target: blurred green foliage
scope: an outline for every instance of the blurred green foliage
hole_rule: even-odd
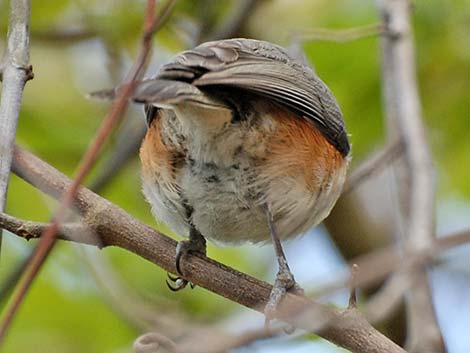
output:
[[[145,1],[116,0],[112,1],[85,0],[69,1],[48,0],[33,3],[31,27],[31,61],[34,67],[35,79],[27,84],[16,142],[35,153],[66,174],[71,176],[105,114],[107,106],[86,100],[83,95],[88,91],[108,87],[112,81],[107,73],[105,53],[99,37],[121,54],[126,65],[135,57]],[[414,7],[419,80],[426,122],[436,162],[441,199],[453,195],[464,198],[470,198],[470,187],[468,170],[470,150],[468,134],[470,94],[470,0],[417,0]],[[86,269],[80,256],[70,244],[59,244],[41,273],[14,322],[4,352],[85,352],[90,353],[129,352],[132,340],[140,333],[116,313],[101,295]],[[306,41],[303,48],[318,73],[334,92],[343,110],[351,136],[355,163],[385,142],[381,102],[379,55],[379,41],[376,36],[345,43]],[[242,34],[287,45],[291,30],[322,28],[346,28],[378,22],[374,1],[350,0],[294,0],[265,0],[251,16]],[[174,294],[167,290],[164,281],[166,274],[141,258],[117,249],[105,249],[97,256],[107,256],[127,284],[138,293],[148,296],[166,296],[203,321],[210,322],[230,314],[236,306],[201,289]],[[202,25],[202,31],[207,31],[224,21],[232,1],[200,1],[180,0],[169,23],[156,36],[157,54],[174,52],[186,48],[189,29]],[[139,165],[137,159],[125,167],[103,192],[104,196],[147,223],[157,226],[140,192]],[[46,221],[57,204],[17,178],[12,176],[7,212],[22,218]],[[250,249],[221,249],[210,247],[210,255],[230,265],[257,276],[263,276],[268,269],[250,256]],[[12,236],[6,236],[2,251],[0,279],[4,279],[32,245]],[[0,30],[6,35],[8,19],[8,3],[0,0]],[[56,34],[67,34],[83,32],[83,38],[59,39]],[[4,35],[0,39],[0,49],[5,47]],[[95,71],[101,71],[100,79],[94,78]],[[133,119],[141,119],[138,113],[133,113]]]

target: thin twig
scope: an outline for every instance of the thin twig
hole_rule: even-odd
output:
[[[0,213],[0,228],[7,230],[27,240],[38,239],[42,237],[46,229],[50,228],[50,223],[46,223],[23,220],[4,213]],[[79,222],[75,223],[63,223],[57,233],[57,239],[66,240],[84,244],[92,245],[100,247],[99,238],[92,234],[86,226]]]
[[[10,1],[10,12],[6,51],[0,63],[1,68],[2,88],[0,100],[0,213],[4,210],[6,203],[10,171],[13,149],[21,106],[24,86],[27,81],[33,77],[31,65],[29,67],[29,40],[30,0],[21,0],[19,1]],[[0,231],[0,246],[1,244],[1,229]]]
[[[94,38],[98,36],[98,32],[90,28],[77,28],[73,29],[55,29],[49,30],[42,32],[33,32],[33,39],[40,41],[44,41],[48,44],[73,44],[71,43],[87,40]]]
[[[118,246],[128,250],[156,264],[171,273],[175,273],[176,242],[130,216],[121,209],[88,190],[82,187],[78,192],[75,203],[86,226],[96,233],[104,247],[109,246]],[[401,353],[406,352],[376,330],[355,310],[340,311],[325,305],[319,304],[306,298],[288,293],[280,305],[275,316],[293,326],[317,333],[324,338],[356,353]],[[268,300],[272,286],[198,254],[186,258],[182,266],[188,280],[197,285],[262,313]],[[52,196],[57,197],[67,190],[71,182],[68,178],[29,153],[16,147],[14,155],[13,171],[19,176]]]
[[[359,268],[357,264],[353,263],[351,267],[351,278],[350,293],[348,307],[349,309],[357,308],[357,295],[356,290],[357,292],[357,287],[354,285],[355,279],[357,276]]]
[[[270,327],[269,329],[263,326],[262,328],[252,329],[246,331],[238,334],[230,334],[220,333],[214,330],[206,332],[196,332],[189,339],[185,338],[178,342],[181,349],[187,353],[225,353],[230,352],[238,348],[245,347],[254,342],[261,340],[278,336],[284,332],[282,327]],[[202,344],[199,342],[207,342],[206,344]]]
[[[389,131],[390,136],[400,135],[403,139],[405,146],[406,170],[401,169],[407,177],[408,185],[404,185],[406,193],[405,197],[407,207],[403,213],[405,221],[405,247],[407,251],[414,251],[431,247],[434,241],[434,211],[435,203],[434,170],[422,120],[422,114],[416,79],[415,59],[410,16],[411,4],[409,0],[378,0],[379,9],[383,25],[387,32],[382,38],[382,59],[384,91],[387,96],[385,107],[388,111],[387,118],[394,121],[389,127],[396,127],[396,131]],[[408,345],[413,352],[442,353],[446,351],[433,306],[429,285],[425,268],[417,268],[413,275],[412,285],[407,297],[408,321]]]
[[[369,298],[368,299],[367,304],[363,310],[364,315],[367,317],[368,321],[374,324],[381,322],[392,314],[400,305],[403,301],[404,295],[411,285],[410,280],[411,280],[406,271],[397,271],[393,273],[391,277],[387,279],[380,289]],[[429,256],[429,260],[433,259]]]
[[[164,333],[169,332],[176,335],[180,334],[182,330],[189,329],[185,324],[183,320],[178,320],[181,316],[181,312],[178,311],[176,305],[170,305],[170,299],[161,299],[156,302],[144,298],[137,293],[134,288],[130,288],[124,284],[122,280],[103,254],[81,246],[77,246],[76,249],[79,255],[79,257],[88,268],[92,278],[103,296],[103,301],[119,315],[123,319],[133,327],[140,332],[146,332],[152,330],[158,330]],[[175,330],[176,325],[180,330]],[[99,238],[94,234],[95,239]]]
[[[66,211],[72,203],[82,181],[94,163],[100,150],[111,130],[113,126],[118,120],[126,108],[128,103],[128,99],[132,92],[137,80],[142,73],[145,66],[152,47],[152,37],[155,32],[173,6],[176,1],[169,1],[162,9],[158,16],[155,15],[155,0],[148,0],[145,18],[141,49],[137,59],[126,78],[122,89],[119,93],[110,110],[97,133],[93,143],[85,154],[79,167],[74,180],[62,198],[61,203],[56,213],[53,218],[50,226],[44,232],[38,245],[32,255],[29,263],[18,285],[10,305],[6,308],[4,316],[0,325],[0,344],[2,343],[8,328],[13,318],[33,280],[36,276],[41,266],[53,247],[59,227],[65,216]]]
[[[89,188],[96,192],[100,192],[105,187],[114,179],[119,172],[127,163],[135,158],[140,147],[142,140],[145,135],[147,128],[142,118],[142,122],[135,121],[129,122],[129,125],[133,124],[136,126],[124,126],[121,128],[114,144],[114,148],[107,157],[103,167],[98,175],[88,184]],[[135,117],[130,118],[135,120]]]
[[[158,352],[162,348],[169,353],[185,353],[178,346],[176,343],[166,336],[160,333],[154,332],[150,332],[152,333],[147,333],[137,338],[133,345],[134,353],[143,353]]]
[[[383,26],[379,23],[338,30],[325,28],[317,28],[306,30],[300,30],[292,31],[289,36],[291,40],[304,42],[307,41],[325,41],[343,43],[352,41],[364,38],[383,34]]]
[[[360,288],[365,288],[376,284],[381,281],[392,273],[400,274],[405,274],[418,268],[432,263],[436,256],[450,249],[461,245],[470,243],[470,231],[462,231],[462,232],[451,234],[437,238],[434,242],[432,247],[418,250],[404,254],[393,245],[366,254],[355,258],[350,262],[350,266],[357,264],[361,271],[352,278],[343,278],[320,289],[315,290],[317,297],[324,297],[332,293],[342,289],[346,286]]]
[[[104,165],[101,173],[99,174],[90,182],[89,187],[94,191],[98,192],[112,180],[122,168],[126,164],[135,157],[141,143],[143,137],[146,132],[146,127],[144,124],[140,130],[136,129],[130,132],[126,131],[119,135],[114,149]],[[202,39],[204,41],[210,41],[225,38],[231,38],[238,35],[240,31],[252,16],[257,6],[264,0],[241,0],[234,3],[233,8],[222,23],[214,28],[211,32]],[[199,44],[201,38],[194,38],[193,44]],[[125,139],[127,143],[119,143],[120,138]]]
[[[239,33],[250,17],[251,13],[255,11],[256,6],[260,4],[262,0],[239,0],[234,3],[234,7],[227,17],[225,21],[224,21],[210,33],[202,39],[202,41],[211,40],[216,40],[230,38],[234,36],[239,36]]]
[[[368,179],[374,175],[381,172],[392,164],[403,152],[403,145],[402,141],[398,141],[387,146],[362,162],[350,173],[343,187],[342,196],[344,196],[355,189]]]

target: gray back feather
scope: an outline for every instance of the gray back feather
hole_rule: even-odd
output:
[[[345,156],[349,153],[350,147],[341,111],[332,93],[311,68],[292,59],[281,47],[267,42],[248,39],[231,39],[204,43],[191,50],[185,51],[176,56],[169,64],[162,66],[155,79],[174,80],[190,83],[202,90],[208,86],[231,87],[252,92],[273,100],[285,106],[314,123],[332,145]]]

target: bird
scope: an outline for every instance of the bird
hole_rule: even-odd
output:
[[[142,167],[142,189],[156,219],[187,239],[179,242],[176,251],[176,270],[178,277],[169,276],[175,283],[170,289],[177,291],[187,286],[182,264],[186,256],[196,253],[206,255],[206,239],[216,244],[237,245],[248,242],[257,244],[272,243],[277,257],[278,271],[270,297],[265,307],[266,318],[272,316],[285,294],[290,291],[302,293],[290,269],[281,242],[304,233],[327,217],[339,196],[346,177],[351,149],[345,124],[340,108],[332,93],[310,66],[291,57],[282,47],[272,43],[255,39],[235,38],[203,43],[190,50],[182,51],[159,69],[155,76],[140,82],[134,90],[133,101],[144,104],[147,130],[140,148],[140,156]]]

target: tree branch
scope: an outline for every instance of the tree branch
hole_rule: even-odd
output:
[[[235,3],[233,8],[227,17],[226,20],[217,27],[210,33],[204,38],[202,38],[202,41],[224,39],[239,35],[239,33],[250,17],[250,15],[261,2],[261,0],[239,0],[235,2]]]
[[[84,225],[99,236],[99,243],[103,246],[117,246],[130,251],[154,263],[169,272],[175,273],[176,242],[132,217],[121,209],[85,188],[79,188],[75,204],[83,218]],[[403,350],[372,327],[357,310],[340,311],[314,302],[307,298],[288,294],[280,306],[276,317],[292,325],[318,334],[322,337],[354,352],[361,353],[377,352],[403,353]],[[268,299],[272,286],[205,257],[195,255],[188,256],[182,264],[182,269],[189,281],[238,303],[261,312]],[[14,154],[13,170],[16,174],[41,190],[57,198],[66,191],[71,182],[67,177],[33,155],[17,147]]]
[[[79,186],[93,165],[104,142],[114,125],[127,107],[128,99],[132,93],[137,81],[143,74],[149,56],[151,52],[153,33],[164,23],[176,0],[170,0],[163,6],[158,14],[155,13],[155,0],[148,0],[147,3],[140,49],[138,56],[125,79],[123,89],[119,92],[108,113],[97,132],[95,138],[83,157],[74,179],[67,190],[63,195],[59,207],[56,211],[49,226],[45,231],[33,252],[26,267],[13,298],[5,310],[5,314],[0,323],[0,343],[2,342],[17,310],[38,272],[54,245],[59,227],[65,216],[67,210],[72,203]]]
[[[347,287],[364,288],[384,279],[391,274],[402,277],[407,272],[417,267],[430,264],[438,255],[448,250],[470,242],[470,231],[467,230],[439,237],[434,242],[432,248],[421,249],[413,253],[408,253],[408,258],[403,261],[402,252],[393,245],[353,259],[350,263],[350,267],[356,266],[362,269],[347,281],[339,280],[322,289],[316,290],[317,296],[322,297]],[[64,223],[58,235],[60,239],[100,247],[104,247],[100,240],[100,236],[94,233],[99,226],[94,219],[85,219],[86,226],[82,223]],[[0,213],[0,227],[14,234],[27,240],[40,238],[43,230],[50,224],[20,219],[4,213]],[[377,306],[377,312],[365,313],[367,318],[373,323],[378,321],[385,316],[384,312],[388,310],[381,303],[393,306],[396,299],[402,292],[409,287],[409,279],[401,279],[399,284],[398,278],[390,278],[389,282],[385,287],[394,286],[393,299],[387,300],[383,299],[381,295],[374,299],[367,311],[374,311]]]
[[[370,177],[382,171],[392,163],[397,158],[403,153],[403,145],[402,141],[396,141],[398,142],[392,143],[363,161],[355,168],[349,174],[343,188],[341,196],[345,196],[352,191]]]
[[[0,100],[0,212],[3,212],[6,204],[7,193],[13,149],[18,121],[21,106],[24,84],[33,77],[31,65],[29,67],[29,36],[30,0],[20,0],[18,1],[10,1],[10,16],[6,51],[4,56],[0,65],[2,82],[2,90]]]
[[[89,188],[96,192],[98,192],[112,180],[122,168],[126,164],[135,157],[140,147],[142,139],[146,132],[147,127],[143,123],[141,129],[135,129],[132,131],[125,131],[118,136],[118,140],[121,138],[125,139],[126,143],[122,143],[116,142],[100,173],[89,183]],[[222,23],[214,28],[207,34],[201,33],[204,31],[199,31],[199,33],[192,41],[192,45],[196,45],[203,41],[210,41],[237,36],[248,21],[258,5],[264,0],[239,0],[234,3],[233,7]],[[203,38],[198,37],[203,36]]]
[[[23,220],[4,213],[0,213],[0,228],[7,230],[27,240],[35,239],[39,239],[45,230],[50,226],[50,223],[46,223]],[[84,244],[93,245],[99,247],[101,246],[98,238],[85,226],[81,223],[65,223],[61,226],[57,235],[58,239],[71,241]]]
[[[434,186],[432,161],[425,135],[416,80],[414,49],[410,19],[411,4],[409,0],[378,0],[379,9],[386,35],[382,37],[382,57],[383,79],[387,117],[391,122],[390,127],[395,130],[388,133],[401,136],[405,144],[406,168],[403,173],[406,177],[407,185],[400,185],[406,188],[404,196],[407,207],[403,213],[405,220],[405,251],[414,251],[431,247],[434,240]],[[407,297],[408,321],[408,344],[412,352],[446,352],[433,307],[429,285],[425,268],[418,268],[414,273],[410,293]]]
[[[180,349],[176,343],[166,336],[156,332],[150,332],[152,333],[147,333],[139,337],[134,343],[133,348],[135,353],[139,353],[158,352],[162,348],[169,353],[188,353]]]
[[[315,28],[306,30],[300,30],[292,31],[289,36],[291,40],[304,42],[307,41],[324,41],[342,43],[348,42],[368,37],[379,35],[383,33],[383,25],[375,23],[367,25],[344,29]]]

